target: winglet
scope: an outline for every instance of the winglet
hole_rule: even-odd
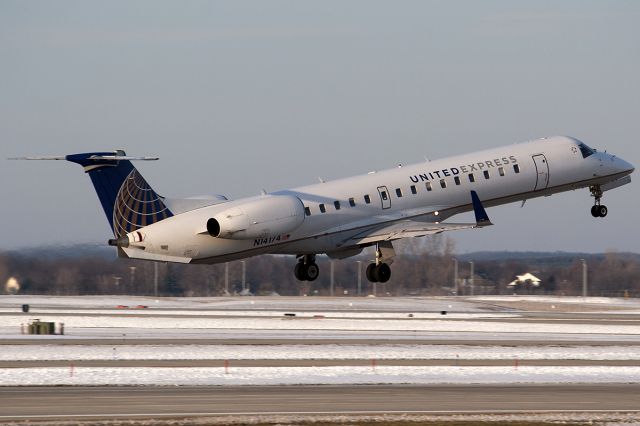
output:
[[[493,225],[490,220],[476,192],[472,190],[471,193],[472,202],[476,220],[477,227],[481,227]]]

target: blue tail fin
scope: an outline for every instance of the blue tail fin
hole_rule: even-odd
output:
[[[164,198],[158,195],[150,186],[129,160],[123,150],[114,152],[98,152],[75,154],[65,156],[66,160],[79,164],[84,167],[85,172],[89,174],[115,237],[119,238],[130,232],[172,216],[172,212],[168,209],[164,202]]]

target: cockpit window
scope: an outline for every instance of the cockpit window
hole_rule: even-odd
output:
[[[578,146],[582,154],[583,158],[586,158],[595,153],[595,150],[594,150],[583,143],[579,143]]]

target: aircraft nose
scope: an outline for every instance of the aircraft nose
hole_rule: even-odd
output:
[[[627,172],[627,174],[630,174],[634,172],[635,168],[632,164],[624,160],[619,158],[615,158],[614,160],[616,164],[616,167],[622,172]]]

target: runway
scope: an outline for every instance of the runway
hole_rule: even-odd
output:
[[[141,420],[153,425],[162,419],[213,418],[220,424],[277,416],[296,416],[281,421],[288,424],[320,418],[327,424],[356,416],[381,419],[438,415],[443,416],[546,413],[548,420],[571,419],[578,413],[588,420],[624,411],[628,422],[640,421],[640,315],[640,301],[619,299],[523,298],[486,299],[480,298],[247,298],[162,299],[106,297],[0,298],[0,418],[0,422],[68,420],[89,425],[97,419]],[[33,336],[20,334],[24,323],[31,318],[65,323],[65,335]],[[31,303],[32,313],[15,313],[21,303]],[[149,305],[143,310],[113,308],[114,305]]]
[[[488,385],[389,386],[383,385],[361,386],[258,386],[190,387],[80,387],[66,388],[18,387],[0,388],[0,420],[38,419],[90,419],[176,417],[200,417],[228,415],[246,416],[253,415],[373,414],[388,413],[425,414],[451,414],[561,412],[640,412],[640,384],[605,384],[601,385]]]

